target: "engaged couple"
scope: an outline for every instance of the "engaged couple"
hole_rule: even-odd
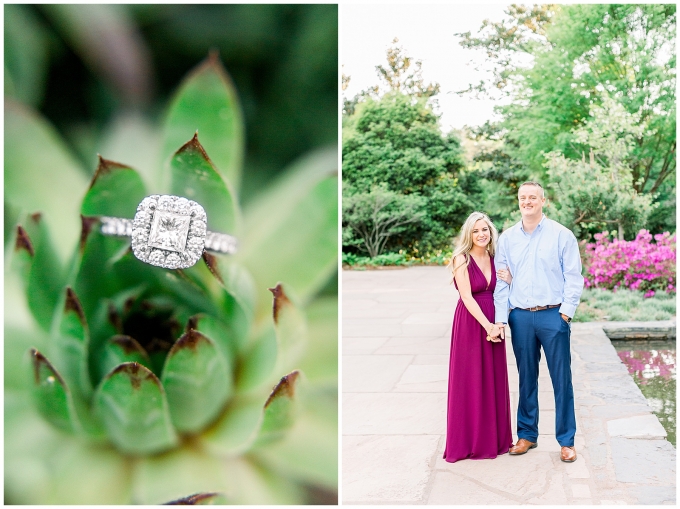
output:
[[[570,323],[578,305],[583,288],[580,255],[576,238],[571,231],[543,214],[545,198],[543,187],[538,182],[524,182],[517,191],[522,220],[498,237],[497,230],[487,215],[476,211],[468,217],[461,230],[459,243],[452,256],[451,267],[460,298],[454,315],[450,357],[446,446],[443,458],[450,463],[465,459],[491,459],[501,454],[522,455],[538,446],[539,426],[538,388],[539,364],[542,348],[545,355],[554,392],[556,413],[556,438],[561,448],[561,461],[572,462],[577,458],[574,442],[576,428],[570,354]],[[519,399],[517,417],[517,442],[513,446],[505,338],[505,324],[510,326],[512,346],[519,374]]]

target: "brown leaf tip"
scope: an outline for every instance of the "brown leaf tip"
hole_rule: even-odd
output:
[[[122,332],[123,328],[123,325],[121,317],[116,307],[110,302],[108,306],[107,318],[110,324],[114,327],[117,332]]]
[[[37,212],[32,214],[31,213],[30,217],[33,222],[37,224],[39,223],[42,217],[42,214],[39,212]]]
[[[203,258],[206,264],[210,271],[213,275],[220,283],[220,284],[224,285],[224,281],[218,270],[218,260],[216,256],[211,254],[204,250],[203,254]]]
[[[218,493],[201,493],[192,495],[169,502],[163,505],[197,505],[207,501],[218,496]]]
[[[18,225],[17,228],[17,232],[15,244],[15,251],[20,251],[23,249],[27,251],[32,258],[35,253],[34,248],[30,239],[27,233],[22,226]]]
[[[67,313],[71,311],[75,312],[83,326],[86,324],[86,321],[83,309],[74,291],[69,287],[67,287],[66,292],[66,300],[65,304],[64,313]]]
[[[200,319],[200,315],[194,315],[189,318],[185,329],[185,333],[187,333],[190,331],[195,330],[198,328],[198,324]]]
[[[214,170],[215,166],[202,145],[199,140],[198,135],[198,131],[196,131],[193,137],[180,148],[175,154],[179,154],[183,152],[192,151],[198,152],[211,166]]]
[[[110,173],[115,169],[124,169],[128,170],[132,169],[123,164],[109,160],[105,159],[99,154],[97,154],[98,160],[98,165],[89,187],[91,189],[99,178],[104,175]]]
[[[175,343],[171,349],[168,355],[171,356],[178,352],[181,349],[185,349],[187,348],[195,351],[200,343],[203,342],[209,343],[209,340],[201,333],[193,329],[188,331],[179,338]]]
[[[273,288],[267,288],[272,293],[274,297],[273,304],[273,317],[275,324],[278,324],[278,320],[280,311],[285,305],[289,305],[290,301],[285,292],[281,283],[279,283]]]
[[[93,228],[95,224],[97,224],[99,220],[95,217],[87,217],[81,215],[81,230],[80,247],[80,251],[83,252],[87,239]]]
[[[148,355],[141,345],[133,338],[131,336],[123,335],[116,335],[111,338],[110,342],[121,347],[127,356],[128,355],[134,353],[138,353],[143,355],[144,357],[148,357]]]
[[[272,402],[275,399],[283,396],[291,398],[295,395],[295,385],[300,373],[298,370],[296,370],[284,376],[274,388],[267,400],[264,407],[266,409]]]
[[[51,364],[44,355],[40,353],[37,349],[33,348],[30,350],[33,363],[34,377],[36,384],[40,384],[40,370],[41,366],[45,366],[51,373],[51,374],[61,385],[65,387],[64,381],[61,376]]]
[[[109,379],[116,375],[121,374],[126,375],[129,379],[133,388],[135,389],[139,389],[143,381],[150,381],[154,383],[160,388],[160,382],[156,376],[147,368],[136,362],[128,362],[119,365],[107,375],[107,379]]]

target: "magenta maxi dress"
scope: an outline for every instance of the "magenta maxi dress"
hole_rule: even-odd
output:
[[[507,452],[512,445],[508,376],[507,372],[505,339],[499,343],[487,342],[485,329],[468,311],[460,298],[454,314],[450,359],[446,446],[443,457],[448,462],[455,462],[464,459],[490,459]],[[492,256],[491,261],[492,272],[490,285],[471,255],[468,269],[472,294],[486,317],[493,323],[495,319],[493,294],[496,284],[496,272]]]

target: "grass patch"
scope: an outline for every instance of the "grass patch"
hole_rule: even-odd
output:
[[[602,289],[585,289],[582,295],[580,304],[574,318],[574,322],[608,321],[635,321],[668,320],[675,316],[676,312],[675,294],[658,293],[651,298],[644,298],[642,292],[625,289],[620,289],[616,292]]]

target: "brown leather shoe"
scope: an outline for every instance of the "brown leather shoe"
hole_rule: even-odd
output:
[[[574,447],[563,446],[561,449],[561,461],[566,462],[573,462],[577,459],[577,455]]]
[[[509,449],[509,455],[521,455],[527,453],[529,449],[537,448],[537,443],[531,442],[525,439],[519,439],[517,443]]]

